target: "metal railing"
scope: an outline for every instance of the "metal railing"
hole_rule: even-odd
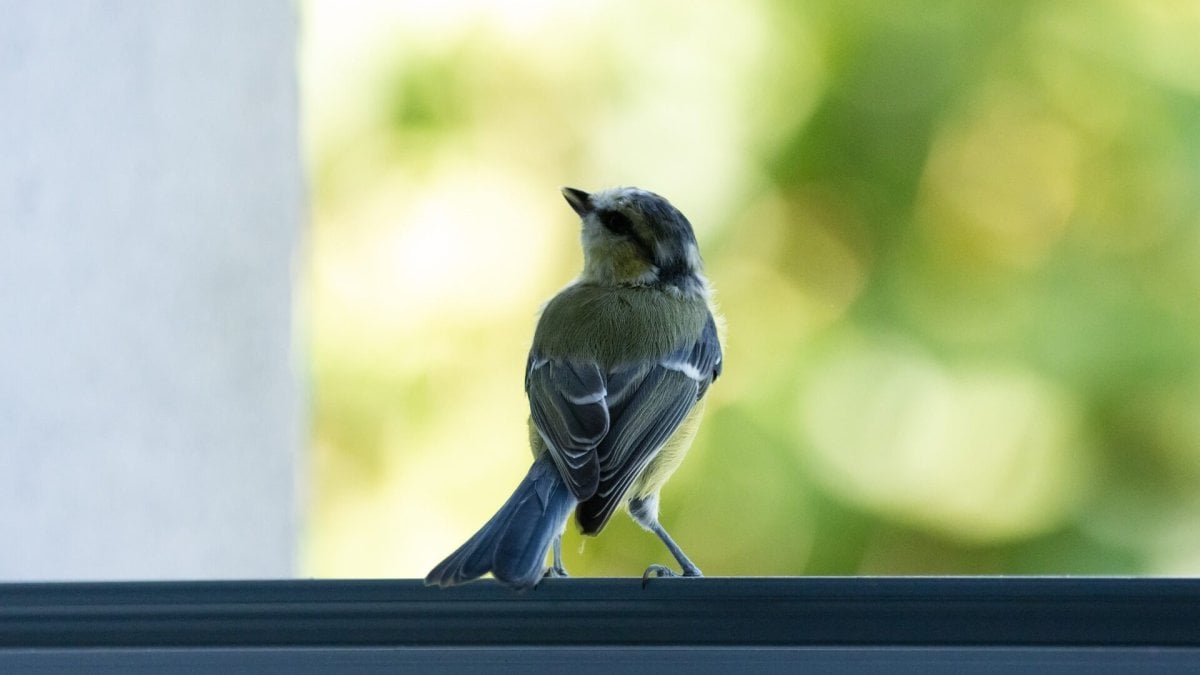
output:
[[[995,654],[1013,663],[1099,668],[1128,664],[1200,668],[1200,580],[1149,578],[950,578],[720,578],[651,580],[643,589],[641,579],[548,579],[532,591],[517,593],[487,581],[447,590],[424,588],[418,580],[333,580],[0,584],[0,668],[58,664],[124,667],[150,657],[160,664],[234,664],[328,670],[347,657],[361,667],[408,665],[523,669],[539,664],[551,669],[575,663],[573,653],[591,664],[697,667],[718,665],[873,664],[898,669],[985,663]]]

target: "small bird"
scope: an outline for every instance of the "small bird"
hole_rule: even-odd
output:
[[[533,587],[545,576],[567,576],[561,556],[561,537],[572,510],[582,534],[598,535],[618,507],[625,504],[634,521],[661,539],[688,577],[702,575],[658,521],[659,492],[686,454],[702,416],[705,393],[722,372],[722,353],[711,295],[691,223],[662,196],[638,188],[621,187],[591,194],[571,187],[561,191],[581,220],[584,266],[581,275],[543,306],[526,364],[525,387],[530,406],[529,433],[534,462],[514,493],[482,528],[427,575],[424,583],[446,588],[489,574],[516,590]],[[677,575],[665,565],[650,565],[642,578]],[[553,546],[553,566],[546,569],[546,556]]]

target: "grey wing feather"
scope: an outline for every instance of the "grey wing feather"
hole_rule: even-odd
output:
[[[608,375],[608,408],[611,420],[609,432],[597,449],[600,477],[595,495],[580,504],[576,515],[585,534],[598,532],[619,505],[628,489],[674,432],[711,383],[720,374],[722,357],[714,321],[710,314],[703,331],[695,343],[683,346],[654,364],[637,364],[616,369]]]
[[[599,466],[596,449],[609,431],[610,417],[606,401],[607,391],[603,377],[595,363],[570,360],[537,359],[531,356],[527,366],[526,386],[533,421],[559,471],[576,499],[583,500],[595,493],[599,480]]]
[[[721,375],[723,362],[723,356],[714,318],[710,312],[707,318],[706,324],[701,336],[694,346],[688,357],[688,362],[694,365],[703,377],[700,381],[700,389],[698,393],[698,398],[703,398],[709,385]]]

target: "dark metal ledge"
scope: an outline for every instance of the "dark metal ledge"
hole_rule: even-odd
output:
[[[549,579],[532,592],[516,593],[487,581],[447,590],[430,589],[413,580],[345,581],[304,580],[284,581],[0,584],[0,649],[103,649],[372,647],[909,647],[1200,648],[1200,579],[1048,578],[708,578],[652,580],[644,590],[639,579]]]

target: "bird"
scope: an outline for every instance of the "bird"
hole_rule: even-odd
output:
[[[623,505],[636,523],[658,537],[680,566],[680,573],[662,564],[649,565],[641,579],[669,576],[699,577],[703,575],[659,522],[659,492],[684,458],[703,415],[708,388],[722,374],[724,325],[715,307],[691,222],[674,205],[656,193],[634,187],[618,187],[592,193],[564,186],[562,194],[581,221],[582,273],[543,306],[527,359],[524,384],[530,410],[528,424],[533,463],[511,496],[474,535],[429,572],[424,584],[447,588],[490,574],[499,582],[520,591],[536,586],[543,578],[568,576],[562,561],[562,536],[572,511],[583,535],[598,535],[615,511]],[[547,568],[546,557],[553,547],[553,564]]]

